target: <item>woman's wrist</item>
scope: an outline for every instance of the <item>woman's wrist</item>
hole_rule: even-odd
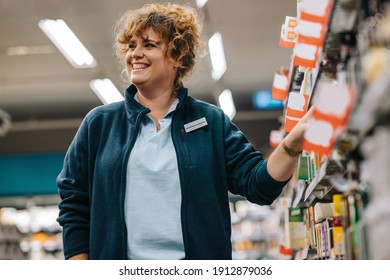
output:
[[[288,143],[287,145],[285,140],[283,140],[281,144],[283,149],[288,155],[292,157],[296,157],[300,155],[302,152],[302,150],[296,150],[292,148],[288,145]]]

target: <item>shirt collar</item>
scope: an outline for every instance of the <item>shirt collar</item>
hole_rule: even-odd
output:
[[[171,113],[176,110],[178,103],[179,105],[179,100],[180,99],[176,98],[175,99],[168,110],[165,116],[163,117],[166,118]],[[138,92],[136,92],[134,96],[134,100],[135,100],[140,104],[138,97]]]

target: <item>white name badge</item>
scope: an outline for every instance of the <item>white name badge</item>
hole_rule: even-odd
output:
[[[188,133],[195,130],[208,125],[207,121],[205,117],[204,117],[197,120],[191,122],[184,125],[185,132]]]

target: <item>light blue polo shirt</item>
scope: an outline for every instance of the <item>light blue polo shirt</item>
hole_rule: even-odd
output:
[[[127,169],[127,179],[125,201],[125,216],[128,239],[128,258],[140,260],[151,259],[157,260],[168,259],[172,260],[185,258],[181,224],[181,189],[176,154],[171,135],[171,125],[172,115],[178,104],[178,99],[176,99],[163,119],[159,120],[161,131],[157,131],[155,123],[148,115],[142,118],[138,136],[129,158]]]

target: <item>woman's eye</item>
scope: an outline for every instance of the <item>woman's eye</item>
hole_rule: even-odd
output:
[[[155,46],[155,45],[151,43],[147,43],[146,42],[145,47],[150,48],[156,47]]]
[[[136,47],[136,45],[134,44],[130,44],[128,45],[129,49],[135,49]]]

